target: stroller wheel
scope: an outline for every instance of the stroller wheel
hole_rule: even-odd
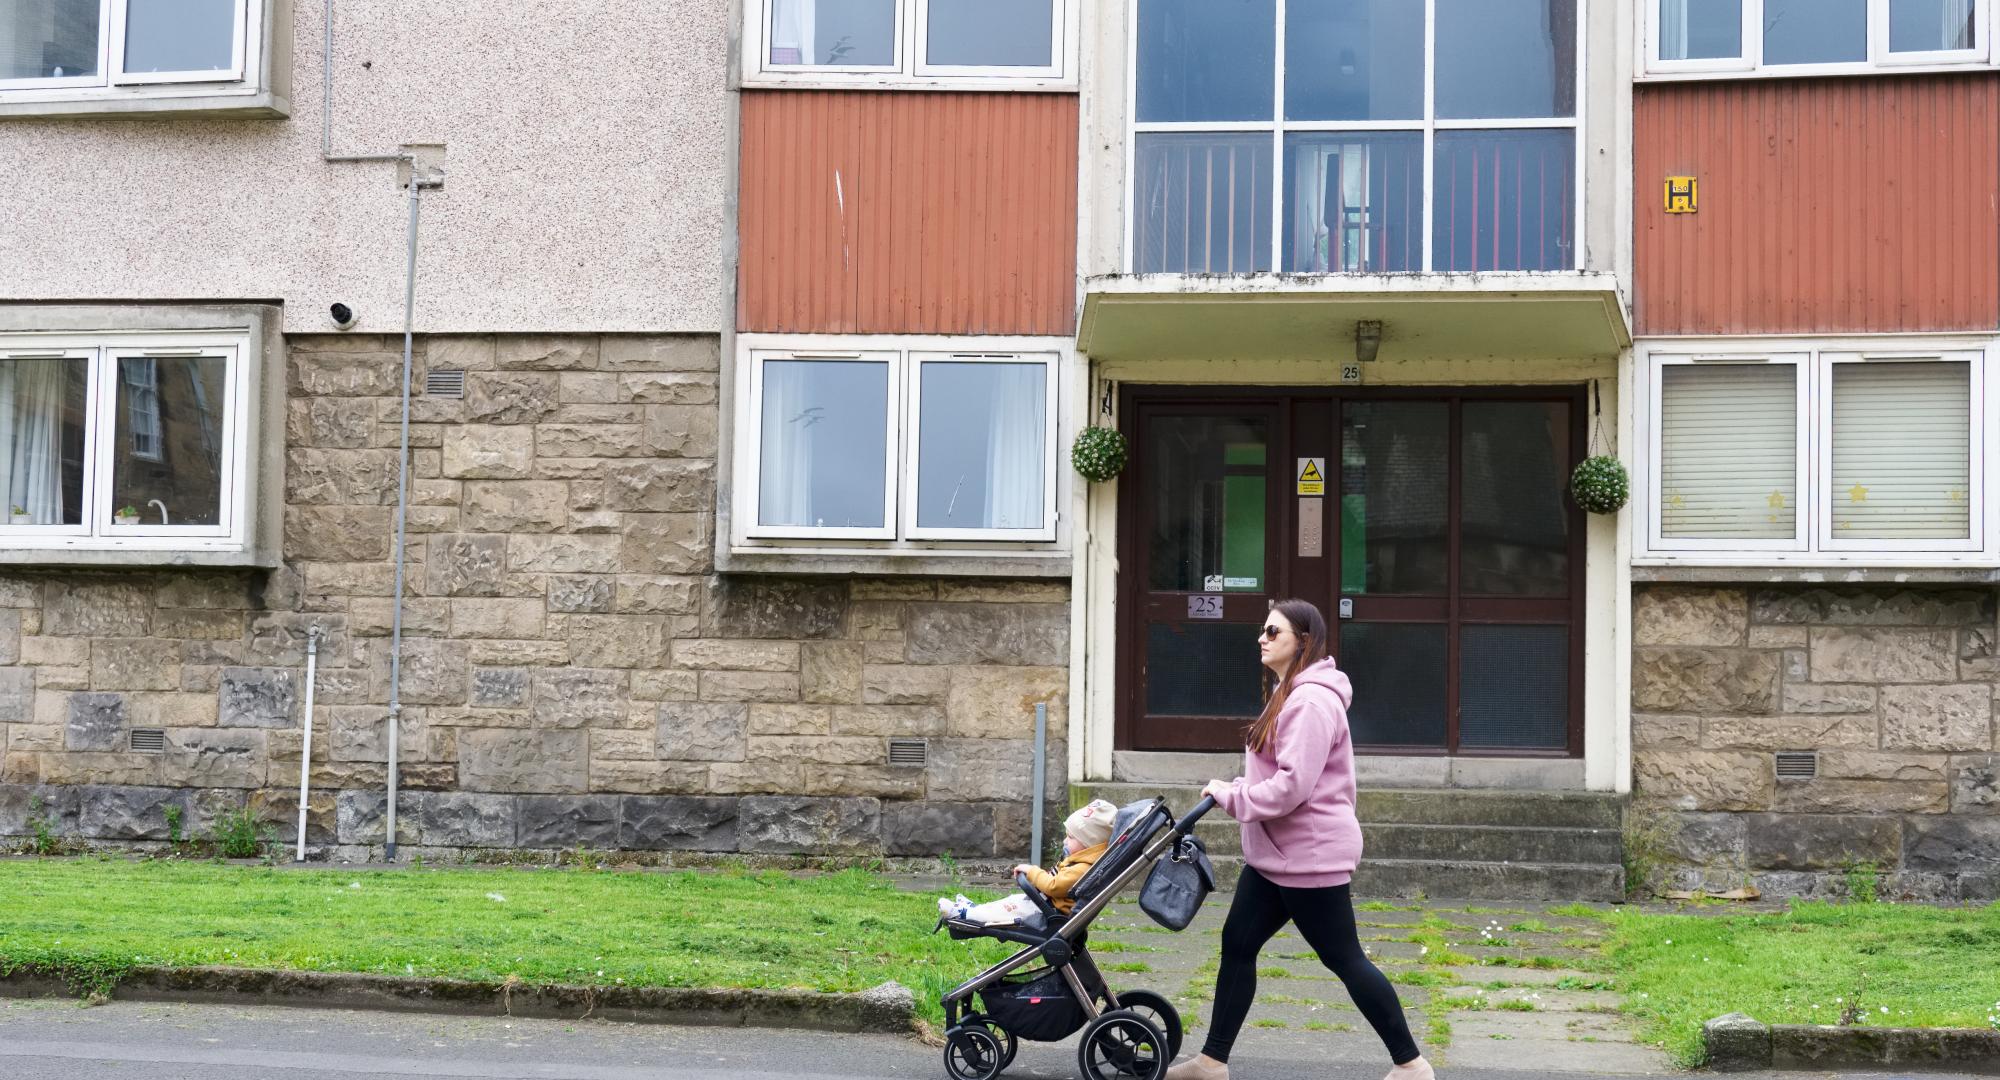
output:
[[[1149,1020],[1126,1008],[1103,1013],[1084,1027],[1078,1051],[1080,1075],[1085,1080],[1116,1080],[1132,1076],[1138,1080],[1162,1080],[1171,1060],[1164,1034]]]
[[[1008,1057],[1000,1041],[985,1024],[976,1023],[954,1027],[947,1032],[944,1054],[946,1071],[953,1080],[993,1080],[1006,1066]]]
[[[1177,1010],[1163,995],[1147,990],[1140,989],[1118,993],[1120,1008],[1135,1013],[1152,1023],[1166,1038],[1166,1059],[1171,1061],[1178,1056],[1183,1040],[1183,1026]]]

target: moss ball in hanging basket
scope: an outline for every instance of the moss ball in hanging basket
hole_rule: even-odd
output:
[[[1572,495],[1578,505],[1588,512],[1596,514],[1614,514],[1624,507],[1629,497],[1629,479],[1626,469],[1617,458],[1607,455],[1596,455],[1583,460],[1573,472],[1570,485]]]
[[[1090,482],[1103,482],[1116,476],[1125,466],[1128,456],[1129,445],[1124,435],[1113,427],[1089,426],[1080,431],[1074,440],[1071,453],[1073,465],[1077,472]]]

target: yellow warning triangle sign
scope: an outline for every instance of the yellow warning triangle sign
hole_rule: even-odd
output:
[[[1315,461],[1309,459],[1300,473],[1298,478],[1298,482],[1317,482],[1322,481],[1323,477]]]

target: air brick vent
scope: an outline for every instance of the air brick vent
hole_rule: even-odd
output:
[[[140,752],[160,752],[164,750],[164,731],[160,729],[133,729],[130,733],[130,750]]]
[[[460,369],[439,369],[429,371],[426,376],[425,385],[425,396],[452,398],[463,398],[465,389],[465,371]]]
[[[1816,778],[1817,773],[1817,753],[1808,751],[1782,751],[1775,754],[1776,776],[1780,779],[1796,780]]]
[[[927,741],[920,739],[891,739],[889,743],[888,760],[890,765],[924,765],[927,760]]]

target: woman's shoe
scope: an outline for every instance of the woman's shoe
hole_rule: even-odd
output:
[[[1165,1080],[1228,1080],[1228,1067],[1226,1063],[1218,1062],[1204,1055],[1198,1055],[1187,1060],[1171,1066],[1165,1074]]]
[[[1393,1067],[1383,1080],[1436,1080],[1433,1068],[1424,1057],[1420,1056],[1407,1063]]]

